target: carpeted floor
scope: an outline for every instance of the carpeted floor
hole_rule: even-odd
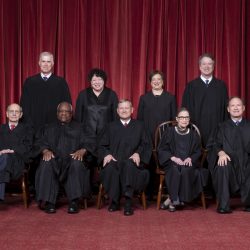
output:
[[[5,204],[0,204],[0,250],[7,250],[24,249],[49,250],[94,249],[112,250],[155,249],[200,249],[204,250],[209,249],[238,249],[242,250],[246,249],[250,249],[250,213],[243,212],[239,200],[233,200],[234,204],[234,213],[227,215],[220,215],[215,212],[215,206],[214,202],[209,202],[211,203],[207,210],[203,210],[199,205],[190,205],[182,210],[171,213],[167,211],[157,211],[155,203],[151,203],[146,211],[143,211],[139,203],[135,199],[135,212],[133,216],[125,217],[122,210],[117,212],[111,213],[107,212],[107,207],[97,210],[93,201],[89,202],[89,206],[87,210],[81,210],[79,214],[71,215],[67,213],[67,203],[63,202],[58,209],[56,214],[49,215],[38,209],[36,203],[32,202],[31,206],[27,209],[24,208],[20,197],[8,197]]]

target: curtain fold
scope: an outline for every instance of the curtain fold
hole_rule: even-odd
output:
[[[59,75],[65,77],[69,85],[74,104],[79,92],[88,86],[86,78],[89,70],[94,67],[102,67],[108,74],[108,81],[107,85],[115,90],[120,98],[128,98],[132,100],[136,109],[141,94],[150,89],[148,82],[148,74],[153,69],[162,70],[165,74],[165,88],[177,97],[178,104],[180,104],[185,85],[191,80],[199,75],[198,62],[199,55],[207,51],[215,55],[216,62],[215,75],[225,81],[228,87],[229,95],[238,95],[246,99],[247,117],[250,118],[250,89],[248,85],[250,81],[250,51],[249,47],[250,39],[250,2],[245,0],[133,0],[10,0],[0,0],[0,85],[1,89],[0,110],[0,116],[1,122],[5,121],[5,110],[8,104],[19,101],[25,78],[38,72],[38,56],[41,51],[51,51],[55,57],[55,63],[54,72]]]

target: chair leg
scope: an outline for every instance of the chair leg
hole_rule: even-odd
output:
[[[28,174],[26,173],[24,173],[22,179],[22,192],[24,204],[25,208],[28,208],[29,204],[29,198],[30,200],[28,185]]]
[[[204,192],[201,192],[201,201],[203,209],[206,209],[206,204]]]
[[[104,189],[102,184],[99,185],[99,190],[97,198],[97,209],[100,209],[102,205],[102,200]]]
[[[146,210],[147,209],[146,200],[146,196],[144,190],[141,195],[141,199],[143,207],[143,210]]]
[[[88,199],[84,198],[84,209],[87,209],[87,200]]]
[[[157,208],[159,211],[160,207],[161,200],[162,194],[162,189],[164,178],[164,176],[162,175],[160,175],[160,180],[158,193],[157,198]]]

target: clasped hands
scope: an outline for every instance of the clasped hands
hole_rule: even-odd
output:
[[[192,161],[190,157],[186,158],[184,161],[181,159],[177,157],[173,156],[172,155],[171,160],[177,164],[178,165],[192,166]]]
[[[84,156],[86,153],[86,149],[80,149],[75,152],[70,154],[71,157],[75,160],[77,160],[82,161],[84,157]],[[41,158],[45,161],[49,161],[53,158],[55,158],[54,153],[50,150],[46,149],[42,151],[43,155],[43,158]]]
[[[138,168],[140,164],[140,157],[138,153],[134,153],[133,155],[128,158],[130,159],[135,163]],[[111,160],[116,161],[118,161],[110,154],[106,156],[105,155],[103,162],[103,167],[107,166],[105,165],[108,164]]]

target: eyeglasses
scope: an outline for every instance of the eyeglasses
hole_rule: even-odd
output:
[[[178,118],[178,119],[183,120],[186,119],[184,120],[189,120],[191,118],[188,116],[180,116],[176,118]]]
[[[8,113],[13,114],[20,114],[21,112],[22,111],[14,110],[8,110]]]

